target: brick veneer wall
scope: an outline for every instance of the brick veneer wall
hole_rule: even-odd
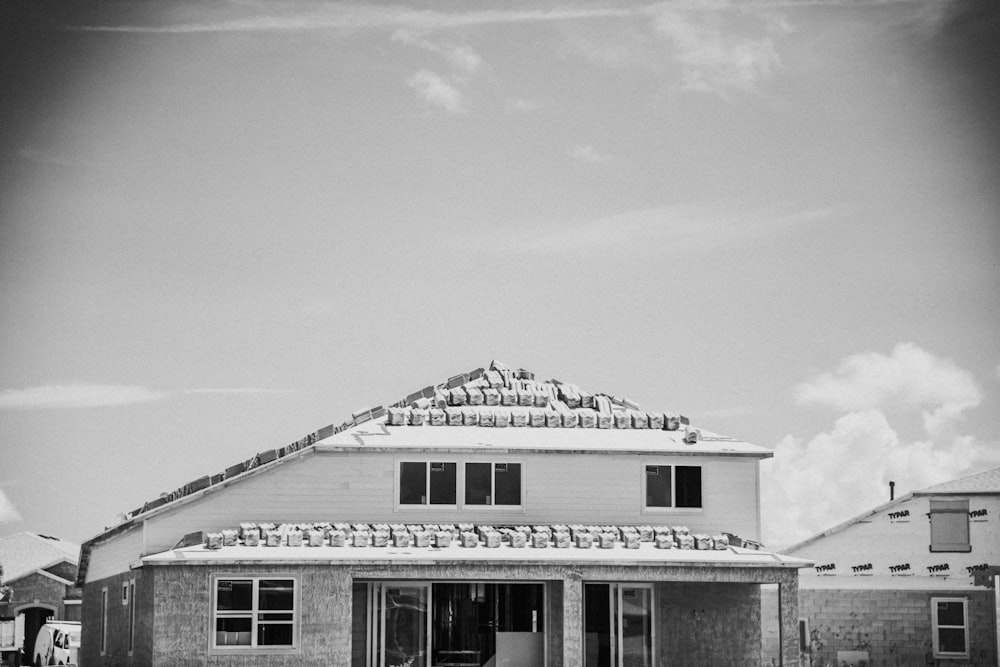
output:
[[[962,591],[958,592],[914,590],[799,590],[800,617],[808,619],[811,643],[811,663],[813,667],[836,666],[837,651],[861,650],[869,652],[870,667],[890,667],[914,665],[962,665],[966,667],[984,667],[997,665],[995,626],[996,622],[992,590]],[[934,597],[963,597],[969,599],[970,643],[970,658],[966,660],[934,660],[932,656],[932,626],[930,600]]]
[[[24,605],[30,605],[36,602],[55,608],[55,618],[66,619],[66,609],[63,603],[69,589],[66,585],[41,574],[35,573],[25,576],[10,583],[11,593],[9,600],[4,606],[2,610],[5,614],[13,615],[15,609]]]

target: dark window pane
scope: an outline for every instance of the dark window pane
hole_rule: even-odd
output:
[[[252,582],[247,580],[217,580],[217,610],[224,611],[252,610]]]
[[[454,505],[457,501],[456,463],[431,463],[430,492],[430,504],[437,504]]]
[[[497,465],[495,473],[495,493],[496,497],[494,501],[496,505],[521,505],[521,465],[518,463],[509,463],[505,465],[505,470],[500,467],[501,463]]]
[[[701,473],[701,468],[696,466],[677,466],[675,472],[677,491],[676,506],[680,508],[698,508],[702,507]]]
[[[258,645],[263,646],[273,646],[277,645],[290,646],[293,642],[293,624],[274,624],[260,623],[258,626]]]
[[[965,621],[963,603],[956,601],[952,602],[937,602],[938,624],[946,626],[965,626]]]
[[[423,462],[402,462],[400,470],[400,504],[426,504],[426,484],[427,464]]]
[[[646,507],[672,507],[671,478],[671,466],[646,466]]]
[[[250,632],[252,625],[252,620],[248,617],[240,617],[238,618],[218,618],[216,624],[216,631],[235,632]]]
[[[955,653],[966,653],[966,647],[965,631],[961,629],[943,628],[938,630],[939,636],[939,649],[942,652]]]
[[[292,610],[294,607],[294,597],[293,586],[294,584],[292,580],[261,580],[259,584],[259,609],[264,610]]]
[[[292,613],[274,612],[262,612],[258,614],[258,621],[290,621],[294,620],[294,616]]]
[[[491,463],[466,463],[465,503],[472,505],[486,505],[491,504],[491,487],[492,467]]]

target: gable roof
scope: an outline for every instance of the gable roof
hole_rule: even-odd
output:
[[[956,494],[964,495],[989,493],[1000,494],[1000,466],[993,469],[934,485],[914,492],[914,495],[933,495]]]
[[[0,563],[3,567],[3,582],[10,582],[65,561],[77,564],[81,546],[49,536],[26,532],[22,532],[0,539]]]
[[[825,537],[839,533],[853,525],[877,515],[893,507],[906,502],[915,497],[933,495],[941,495],[1000,494],[1000,467],[916,490],[891,501],[880,505],[784,549],[780,553],[790,554]]]
[[[124,519],[83,544],[78,582],[85,577],[92,544],[127,530],[138,520],[167,510],[232,479],[258,473],[261,467],[277,465],[304,450],[346,450],[354,448],[452,448],[458,443],[479,443],[479,447],[497,447],[496,439],[509,449],[573,452],[579,451],[650,452],[738,455],[768,458],[774,454],[771,450],[691,426],[688,418],[675,412],[645,411],[628,398],[605,393],[593,393],[555,379],[540,381],[528,369],[514,369],[494,359],[488,369],[481,367],[412,393],[387,406],[380,405],[358,411],[342,424],[325,426],[284,447],[265,450],[218,473],[202,477],[151,500],[124,515]]]
[[[440,384],[427,386],[386,407],[381,405],[355,412],[350,419],[338,425],[327,425],[284,447],[263,451],[216,474],[203,476],[171,492],[167,492],[124,515],[126,520],[101,534],[108,534],[134,519],[179,500],[308,448],[342,449],[366,445],[365,436],[390,434],[393,426],[406,427],[398,438],[376,438],[367,443],[379,447],[449,447],[451,441],[469,442],[469,429],[481,440],[485,432],[493,434],[511,447],[552,451],[577,451],[589,441],[612,444],[590,448],[601,450],[667,451],[673,448],[688,454],[740,454],[766,458],[773,456],[772,450],[691,426],[687,417],[673,412],[643,411],[632,400],[606,393],[592,393],[558,380],[537,381],[533,372],[523,369],[514,370],[495,359],[489,366],[451,377]],[[508,429],[518,430],[517,437],[502,432]],[[566,438],[566,429],[573,429],[574,438]],[[627,438],[615,434],[624,431],[632,435]]]

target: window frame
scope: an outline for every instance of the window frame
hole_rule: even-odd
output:
[[[102,587],[101,592],[101,613],[100,636],[100,655],[103,656],[107,654],[108,619],[109,593],[107,587]]]
[[[394,505],[397,510],[410,511],[425,511],[439,509],[457,509],[461,490],[460,464],[455,460],[436,460],[408,458],[396,460],[395,469],[394,494]],[[455,465],[455,504],[441,503],[432,504],[430,501],[431,495],[432,467],[435,464]],[[401,503],[403,465],[408,463],[417,464],[423,464],[425,472],[425,503]]]
[[[669,463],[642,461],[640,465],[641,483],[641,513],[646,514],[696,514],[703,513],[705,507],[704,478],[705,466],[701,464]],[[677,507],[678,498],[677,473],[677,467],[697,468],[699,472],[700,504],[695,507]],[[651,475],[647,472],[650,467],[658,468],[661,475],[663,467],[670,468],[670,506],[652,506],[647,504],[648,496],[648,479]]]
[[[970,654],[970,643],[968,598],[962,597],[931,597],[930,606],[932,626],[932,648],[934,658],[947,659],[955,659],[968,658]],[[940,646],[940,636],[938,632],[942,629],[959,629],[963,631],[965,652],[957,652],[941,651]],[[938,607],[939,603],[958,603],[962,604],[963,625],[959,626],[951,625],[940,625],[938,621]]]
[[[208,655],[300,655],[302,650],[301,633],[302,616],[301,597],[301,575],[284,572],[255,573],[213,573],[209,577],[210,595]],[[261,580],[291,580],[293,584],[293,607],[291,611],[292,645],[256,645],[258,628],[260,622],[259,597],[259,585]],[[218,583],[225,580],[232,581],[252,581],[251,609],[246,613],[251,618],[251,644],[243,646],[235,645],[216,646],[218,611]],[[233,618],[239,616],[223,614],[222,618]]]
[[[929,552],[936,553],[968,553],[972,551],[969,509],[969,498],[930,498],[928,504],[929,536]],[[965,521],[965,540],[961,542],[935,542],[934,532],[935,514],[943,518],[947,517],[958,516]]]
[[[132,656],[134,649],[135,641],[136,600],[135,602],[136,579],[133,578],[128,581],[129,599],[130,604],[127,612],[128,616],[128,626],[127,630],[128,644],[128,655]]]
[[[468,460],[462,462],[461,473],[460,496],[462,500],[462,509],[469,511],[508,512],[518,512],[523,511],[525,498],[524,465],[522,461],[517,459],[507,459],[501,460],[491,459],[489,460]],[[490,465],[490,504],[475,504],[467,502],[468,478],[468,465]],[[498,465],[517,465],[518,469],[519,500],[518,504],[499,504],[495,503],[496,495],[496,478]]]

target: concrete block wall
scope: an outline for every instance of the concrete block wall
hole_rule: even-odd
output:
[[[152,653],[152,664],[168,664],[176,667],[211,665],[253,665],[257,667],[312,665],[322,666],[351,664],[352,656],[351,618],[352,590],[350,577],[346,569],[323,566],[220,566],[207,567],[169,567],[151,568],[154,592]],[[300,578],[300,649],[294,654],[260,655],[209,655],[212,582],[212,574],[244,574],[248,575],[293,574]]]
[[[892,667],[914,665],[962,665],[966,667],[984,667],[997,665],[994,603],[992,590],[958,592],[905,590],[799,590],[800,617],[809,621],[812,667],[836,666],[837,651],[861,650],[869,652],[870,667]],[[965,597],[969,600],[970,642],[970,659],[958,661],[933,659],[932,626],[930,601],[932,597]]]
[[[659,663],[673,667],[699,667],[707,665],[759,666],[761,653],[760,632],[760,586],[755,584],[717,583],[670,583],[657,583],[657,631],[659,639]]]
[[[82,610],[81,664],[96,666],[131,667],[152,664],[151,641],[153,599],[152,578],[140,569],[123,573],[87,584],[84,590]],[[101,600],[104,587],[108,590],[106,651],[101,652]],[[130,593],[128,604],[123,604],[122,587],[134,578],[136,585],[134,596]],[[132,650],[128,648],[128,624],[134,605],[135,623]]]

